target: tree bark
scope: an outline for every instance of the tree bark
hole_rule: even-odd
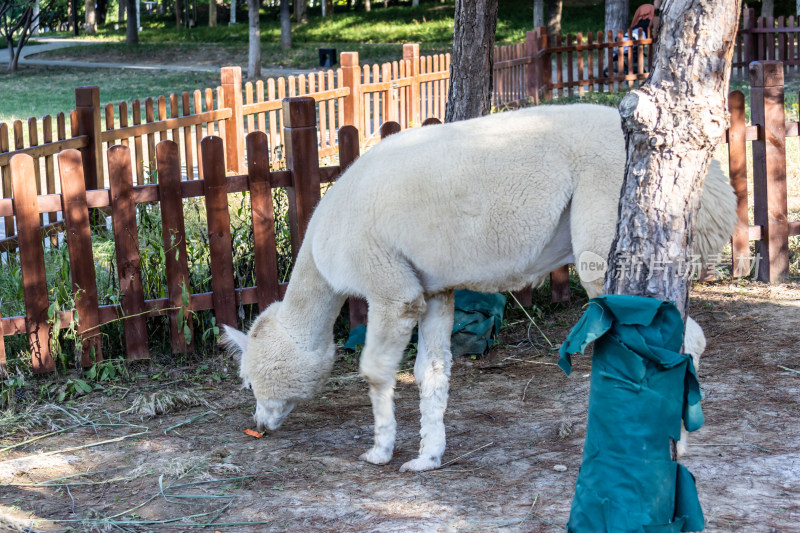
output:
[[[554,40],[556,36],[560,35],[561,31],[562,0],[548,0],[547,8],[547,34],[549,40]]]
[[[96,13],[94,0],[85,0],[85,21],[84,30],[86,34],[95,34],[97,30]]]
[[[248,65],[247,74],[249,79],[255,79],[261,76],[261,59],[260,36],[260,27],[259,14],[260,0],[248,0],[249,34],[249,42]]]
[[[118,4],[118,22],[121,23],[125,22],[126,20],[127,2],[124,0],[120,0]]]
[[[307,22],[307,0],[294,0],[294,13],[296,22]]]
[[[629,0],[605,0],[605,31],[608,32],[610,30],[615,32],[618,30],[626,31],[628,27],[629,19]]]
[[[366,13],[371,11],[371,0],[365,0],[364,3]],[[800,0],[798,0],[798,4],[800,7]]]
[[[762,0],[761,12],[760,17],[774,17],[774,0]]]
[[[208,23],[209,27],[216,27],[218,22],[217,11],[217,0],[208,0],[209,10],[209,21]]]
[[[691,257],[689,253],[703,181],[713,149],[721,140],[727,127],[727,91],[741,0],[670,0],[663,11],[653,67],[649,78],[641,88],[630,92],[621,102],[620,111],[627,149],[627,159],[615,239],[610,250],[604,288],[606,293],[646,296],[674,302],[684,317],[687,309]]]
[[[281,43],[281,48],[285,50],[292,47],[289,1],[290,0],[281,0],[280,7]]]
[[[176,28],[179,30],[183,27],[183,0],[175,0],[174,6],[176,19]],[[135,7],[133,13],[129,12],[129,17],[132,15],[135,21]]]
[[[450,87],[446,109],[445,122],[452,122],[487,115],[491,110],[493,56],[498,10],[498,0],[456,0],[455,9],[453,48],[450,72]]]
[[[138,28],[136,22],[136,4],[139,0],[119,0],[125,3],[127,7],[126,39],[126,43],[129,45],[133,45],[138,44]]]
[[[97,24],[101,25],[105,24],[107,16],[108,8],[108,0],[97,0],[96,4],[96,14]],[[37,0],[37,5],[39,1]]]
[[[533,15],[533,27],[544,27],[544,0],[534,0]]]

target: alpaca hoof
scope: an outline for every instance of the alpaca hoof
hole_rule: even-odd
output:
[[[676,444],[676,454],[677,458],[680,458],[686,454],[688,450],[688,433],[684,427],[681,431],[681,436],[680,440]]]
[[[392,453],[390,449],[389,451],[379,448],[372,448],[367,452],[363,453],[359,458],[361,460],[372,464],[381,465],[386,464],[391,461]]]
[[[400,472],[412,471],[413,472],[419,472],[431,470],[438,468],[441,464],[441,459],[434,457],[418,457],[418,458],[407,462],[400,467]]]

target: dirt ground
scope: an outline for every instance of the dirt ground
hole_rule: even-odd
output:
[[[79,400],[57,423],[63,427],[79,424],[82,416],[95,422],[0,454],[0,527],[37,531],[110,531],[193,530],[192,524],[212,522],[207,531],[533,531],[563,531],[567,520],[585,434],[590,357],[576,357],[572,377],[566,377],[556,365],[556,353],[533,328],[529,338],[520,314],[502,333],[505,344],[479,359],[458,358],[454,365],[447,421],[448,445],[442,469],[418,474],[398,472],[399,466],[416,455],[419,425],[418,398],[411,374],[401,372],[397,389],[398,442],[394,460],[384,467],[361,463],[356,457],[370,446],[372,417],[364,383],[353,375],[354,363],[343,360],[320,396],[310,404],[297,407],[281,429],[258,440],[242,432],[252,426],[252,393],[239,390],[234,379],[197,386],[183,380],[164,389],[192,388],[207,404],[141,420],[129,410],[135,399],[146,393],[144,381],[122,397],[92,394]],[[704,391],[705,426],[692,436],[689,453],[681,460],[696,477],[709,532],[800,532],[800,358],[799,283],[777,286],[720,283],[696,287],[691,312],[705,330],[709,343],[699,371]],[[582,300],[556,308],[538,320],[544,332],[556,345],[580,316]],[[48,430],[39,428],[2,437],[2,445],[15,444]],[[180,381],[190,370],[177,370],[169,378]]]

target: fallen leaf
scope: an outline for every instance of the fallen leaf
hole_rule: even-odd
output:
[[[245,433],[255,438],[262,438],[263,436],[262,434],[256,431],[249,429],[245,429],[244,432]]]

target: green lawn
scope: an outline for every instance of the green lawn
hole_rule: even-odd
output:
[[[2,93],[0,100],[0,122],[7,122],[17,119],[26,120],[29,116],[40,117],[49,114],[71,111],[75,106],[75,95],[74,88],[79,86],[96,85],[101,88],[101,102],[115,102],[158,95],[217,86],[219,82],[219,73],[172,73],[165,71],[112,71],[105,69],[23,68],[13,75],[4,71],[0,72],[0,86]]]

